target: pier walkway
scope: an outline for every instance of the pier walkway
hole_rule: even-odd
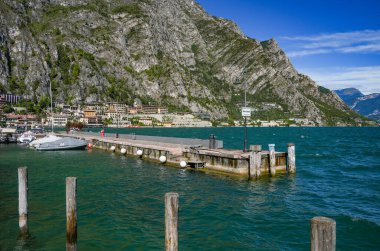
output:
[[[258,177],[262,175],[273,175],[287,171],[288,155],[286,152],[278,152],[262,151],[260,146],[258,151],[243,152],[242,150],[223,148],[223,141],[217,140],[213,136],[209,140],[181,138],[148,136],[129,134],[107,134],[102,138],[99,133],[83,132],[79,132],[72,134],[67,134],[61,131],[59,135],[86,139],[95,148],[135,156],[153,161],[164,163],[171,165],[186,167],[201,167],[201,169],[226,173],[231,174],[247,175],[250,177]],[[259,153],[259,157],[253,158],[254,153]],[[294,159],[294,173],[295,171],[295,157]]]

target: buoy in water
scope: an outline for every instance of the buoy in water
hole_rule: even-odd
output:
[[[115,151],[116,147],[115,146],[111,146],[110,149],[111,151]]]
[[[187,166],[187,162],[185,161],[181,161],[180,164],[181,167],[184,168]]]
[[[88,146],[87,144],[88,149],[92,149],[93,146],[92,143],[88,143]]]
[[[159,160],[161,163],[165,163],[167,159],[166,156],[161,156],[160,155]]]
[[[136,153],[138,156],[142,156],[143,154],[143,150],[139,149],[138,149]]]
[[[125,154],[127,150],[124,148],[123,148],[119,151],[123,154]]]

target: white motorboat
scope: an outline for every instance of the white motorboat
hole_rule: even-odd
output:
[[[18,137],[17,141],[20,143],[29,143],[36,139],[36,138],[33,132],[29,131],[26,131],[28,132],[24,132],[20,137]]]
[[[59,140],[63,138],[61,137],[59,137],[53,134],[50,134],[42,138],[41,138],[33,141],[28,145],[35,148],[39,145],[45,143],[53,142]]]

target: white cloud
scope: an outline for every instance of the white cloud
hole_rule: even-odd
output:
[[[344,53],[359,52],[376,52],[380,51],[380,43],[378,44],[372,44],[366,45],[354,46],[350,47],[340,48],[339,51]]]
[[[316,50],[308,50],[292,51],[287,53],[288,57],[297,57],[310,55],[321,54],[326,54],[331,52],[331,50],[323,49],[320,49]]]
[[[380,66],[370,66],[368,67],[350,67],[346,68],[338,67],[340,68],[306,69],[299,69],[299,72],[303,73],[309,76],[319,84],[333,90],[346,88],[353,87],[358,89],[365,94],[376,93],[380,93]]]
[[[291,57],[298,57],[310,55],[332,53],[367,53],[380,52],[380,30],[363,30],[359,31],[340,33],[336,33],[324,34],[309,36],[283,37],[281,39],[291,42],[289,45],[288,55]]]

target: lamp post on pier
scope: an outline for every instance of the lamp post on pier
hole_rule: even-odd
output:
[[[248,106],[247,108],[247,99],[246,95],[247,87],[247,83],[245,80],[244,89],[244,107],[242,107],[242,117],[244,117],[244,145],[243,152],[248,152],[247,145],[248,147],[248,143],[247,136],[248,136],[247,131],[247,117],[250,117],[251,115],[251,110]],[[244,70],[244,75],[246,75],[246,70]]]

